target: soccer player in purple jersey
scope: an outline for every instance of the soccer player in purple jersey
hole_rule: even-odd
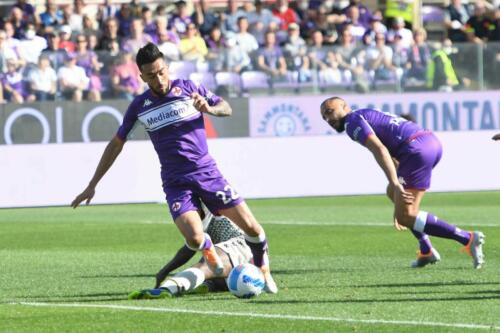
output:
[[[442,152],[441,144],[435,135],[430,131],[424,130],[415,123],[393,115],[369,108],[352,111],[348,104],[342,99],[338,97],[332,97],[325,100],[321,105],[321,114],[324,120],[339,133],[345,131],[351,139],[361,144],[371,151],[377,162],[384,172],[389,182],[387,189],[387,195],[394,204],[394,225],[399,230],[405,227],[410,228],[414,236],[419,240],[420,248],[416,260],[412,262],[412,267],[421,267],[440,261],[440,254],[433,248],[428,235],[455,240],[464,245],[464,249],[473,259],[473,266],[477,269],[481,268],[484,263],[482,247],[485,237],[483,233],[478,231],[464,231],[430,213],[420,210],[420,203],[426,191],[430,186],[432,169],[439,162]]]
[[[170,80],[164,57],[155,44],[148,43],[137,52],[136,61],[141,73],[141,78],[148,84],[149,89],[134,99],[125,114],[124,119],[114,138],[110,141],[103,154],[92,179],[86,189],[74,199],[71,205],[74,209],[84,200],[88,204],[94,195],[96,185],[108,170],[121,151],[129,133],[137,122],[143,123],[147,131],[160,160],[163,187],[173,220],[186,240],[186,244],[190,249],[201,251],[215,274],[222,274],[223,266],[208,234],[204,233],[198,210],[201,206],[200,198],[215,215],[223,215],[227,217],[243,230],[246,242],[252,251],[255,265],[261,268],[266,280],[265,292],[277,293],[277,287],[270,273],[267,241],[264,231],[244,201],[220,173],[214,160],[208,153],[203,113],[221,117],[231,115],[232,109],[228,103],[202,86],[198,86],[191,81],[182,79]]]

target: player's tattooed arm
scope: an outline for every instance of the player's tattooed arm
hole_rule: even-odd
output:
[[[198,111],[206,113],[214,116],[221,117],[230,116],[232,113],[232,109],[230,105],[224,100],[222,100],[217,104],[213,106],[210,106],[205,98],[197,93],[193,93],[191,96],[193,99],[193,105]]]

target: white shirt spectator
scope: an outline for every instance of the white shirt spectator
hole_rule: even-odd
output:
[[[254,51],[258,49],[259,46],[257,41],[255,37],[249,33],[248,32],[242,33],[235,33],[234,38],[236,42],[242,50],[249,54],[249,53]]]
[[[38,64],[38,59],[41,53],[47,46],[47,42],[45,38],[36,35],[31,39],[21,40],[17,48],[20,57],[28,63]]]
[[[69,67],[65,65],[58,70],[57,76],[59,81],[64,80],[67,85],[76,86],[82,86],[88,87],[89,79],[86,74],[84,68],[76,65]]]
[[[413,35],[412,31],[406,28],[402,28],[397,30],[391,29],[388,31],[387,36],[388,41],[392,42],[393,41],[396,34],[400,35],[402,39],[401,42],[402,46],[406,48],[410,48],[413,42]]]
[[[57,82],[57,78],[55,70],[51,67],[48,67],[43,70],[37,67],[30,71],[28,78],[28,80],[31,84],[31,86],[34,90],[43,92],[52,93],[52,88],[54,83]]]

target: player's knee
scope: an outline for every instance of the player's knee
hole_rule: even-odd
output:
[[[186,238],[186,242],[189,247],[193,249],[199,249],[203,246],[205,239],[205,237],[203,233],[198,233],[200,234],[194,234],[188,238]]]

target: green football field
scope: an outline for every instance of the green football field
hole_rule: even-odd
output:
[[[183,244],[183,240],[170,219],[166,205],[152,204],[81,207],[74,211],[68,207],[0,210],[0,332],[331,332],[500,332],[500,192],[436,193],[427,195],[422,208],[464,228],[482,230],[486,235],[486,266],[481,270],[473,270],[471,258],[460,252],[461,245],[453,241],[432,238],[442,257],[441,263],[421,269],[410,269],[409,265],[417,249],[417,243],[409,231],[397,232],[391,225],[391,205],[383,196],[365,196],[254,200],[248,202],[265,229],[270,243],[271,265],[280,290],[277,295],[262,295],[252,300],[240,300],[228,293],[204,295],[191,295],[165,300],[127,300],[128,292],[153,286],[155,273]]]

